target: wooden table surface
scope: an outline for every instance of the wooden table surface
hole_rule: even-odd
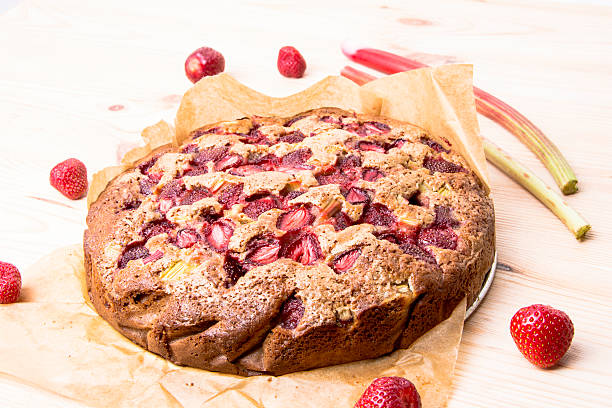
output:
[[[205,44],[224,52],[227,72],[259,91],[279,96],[299,91],[348,64],[339,49],[342,40],[349,38],[405,55],[415,55],[432,64],[458,61],[474,63],[476,84],[520,109],[556,142],[578,174],[580,192],[566,199],[594,225],[585,242],[577,242],[556,217],[516,184],[492,167],[490,173],[496,208],[499,269],[491,291],[481,307],[466,324],[449,407],[609,407],[612,394],[608,371],[612,358],[612,266],[612,210],[612,141],[612,7],[604,1],[366,1],[227,1],[165,2],[108,0],[96,3],[73,0],[21,1],[0,12],[0,114],[2,146],[0,150],[0,259],[16,264],[23,271],[37,259],[55,248],[79,242],[84,228],[86,201],[69,201],[48,185],[48,173],[54,164],[74,155],[86,163],[90,173],[116,162],[118,144],[137,141],[140,129],[163,118],[172,121],[182,93],[191,85],[183,73],[184,58],[194,49]],[[557,369],[536,370],[516,350],[508,331],[510,317],[518,308],[534,303],[550,304],[569,313],[576,328],[572,347]],[[482,132],[551,184],[552,179],[534,155],[503,129],[481,117]],[[306,77],[297,81],[281,77],[275,68],[278,48],[290,44],[301,50],[309,65]],[[2,405],[12,407],[53,405],[50,395],[28,394],[2,382]],[[32,398],[48,402],[34,405]]]

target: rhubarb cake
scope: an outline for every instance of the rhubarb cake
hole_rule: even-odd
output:
[[[87,281],[90,297],[100,315],[130,340],[176,364],[241,375],[280,374],[381,356],[394,350],[408,347],[414,340],[448,316],[465,296],[469,305],[475,300],[494,255],[494,208],[482,182],[443,137],[434,136],[413,125],[381,117],[366,116],[333,108],[320,108],[288,118],[254,116],[195,129],[183,146],[162,146],[111,181],[89,211],[84,239]]]

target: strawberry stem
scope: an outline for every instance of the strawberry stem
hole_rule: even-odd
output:
[[[512,158],[498,147],[491,142],[483,138],[483,145],[487,159],[503,172],[522,186],[546,206],[562,221],[578,240],[582,239],[591,228],[589,224],[555,192],[531,171]]]
[[[474,86],[474,92],[477,111],[483,115],[495,121],[513,134],[539,158],[549,171],[564,194],[574,194],[577,190],[577,179],[570,165],[553,142],[534,124],[518,111],[494,96]],[[390,74],[429,66],[420,62],[381,50],[367,48],[351,49],[343,47],[344,54],[353,61],[384,73]],[[352,68],[342,70],[342,75],[352,80],[351,76],[356,78],[355,82],[359,84],[370,75],[363,73],[357,75]]]
[[[582,239],[591,227],[579,214],[565,203],[559,195],[555,193],[540,179],[528,169],[516,161],[487,139],[483,138],[483,143],[486,159],[526,189],[547,207],[564,223],[577,239]],[[350,67],[346,67],[342,70],[341,75],[360,84],[368,82],[377,78],[368,74]]]

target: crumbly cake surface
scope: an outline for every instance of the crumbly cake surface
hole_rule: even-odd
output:
[[[252,117],[200,127],[181,147],[163,146],[111,181],[89,211],[84,241],[87,282],[91,298],[99,314],[132,341],[177,364],[242,375],[278,374],[375,357],[409,346],[419,336],[447,317],[465,295],[473,303],[494,256],[494,216],[492,203],[480,181],[448,143],[430,135],[416,126],[380,117],[363,116],[333,108],[322,108],[287,118]]]

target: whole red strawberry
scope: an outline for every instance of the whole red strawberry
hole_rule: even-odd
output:
[[[306,69],[306,63],[303,57],[297,49],[291,46],[284,46],[279,51],[277,62],[277,67],[279,71],[283,76],[291,78],[300,78],[303,76]]]
[[[510,332],[519,350],[531,363],[541,368],[547,368],[556,364],[567,351],[571,343],[574,333],[573,323],[567,314],[550,306],[539,304],[535,304],[518,310],[512,318],[510,325]]]
[[[187,58],[184,65],[186,74],[188,78],[191,82],[195,83],[205,76],[209,76],[218,74],[224,71],[225,67],[225,59],[221,53],[209,47],[201,47],[190,54]]]
[[[21,289],[21,276],[19,270],[13,265],[9,263],[0,262],[0,304],[4,304],[13,303],[17,301],[19,297]]]
[[[50,184],[68,198],[74,200],[80,199],[86,195],[88,187],[87,174],[87,170],[84,164],[80,161],[74,158],[70,158],[56,165],[50,172]]]
[[[382,377],[374,380],[365,391],[357,402],[354,408],[421,408],[421,400],[414,384],[405,378],[399,377]]]

